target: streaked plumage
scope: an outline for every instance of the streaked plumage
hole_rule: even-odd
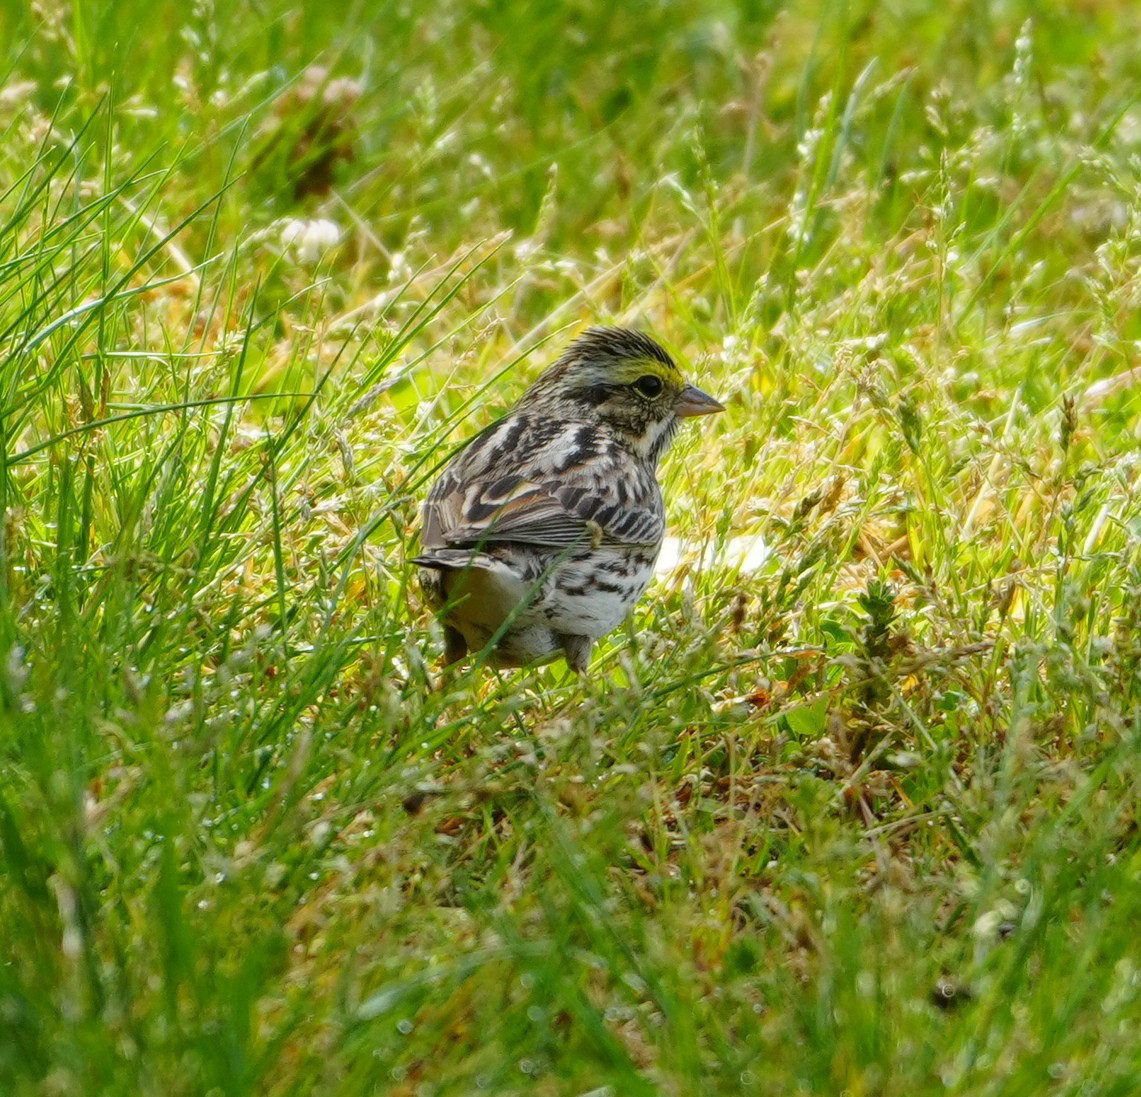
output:
[[[664,506],[654,471],[684,417],[722,411],[720,403],[686,382],[666,351],[647,335],[623,329],[594,327],[574,341],[562,357],[539,377],[508,415],[479,434],[451,461],[432,488],[423,508],[422,553],[415,559],[428,600],[443,613],[449,663],[484,647],[498,635],[492,661],[499,666],[515,666],[565,657],[574,671],[585,671],[594,642],[618,626],[648,585],[664,534]]]

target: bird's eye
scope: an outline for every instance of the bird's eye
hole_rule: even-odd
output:
[[[663,383],[661,379],[654,375],[644,375],[635,381],[634,386],[639,392],[645,396],[652,398],[660,395],[663,389]]]

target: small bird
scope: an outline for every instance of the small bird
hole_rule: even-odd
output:
[[[599,327],[588,329],[537,379],[508,414],[475,436],[450,462],[431,489],[423,507],[422,553],[414,558],[428,602],[442,612],[448,664],[495,642],[489,661],[500,668],[542,663],[562,657],[576,674],[586,671],[594,643],[619,625],[647,587],[663,540],[665,512],[655,469],[684,418],[720,412],[724,405],[686,381],[666,350],[646,334],[626,329]]]

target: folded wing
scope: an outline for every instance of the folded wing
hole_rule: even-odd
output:
[[[615,442],[592,427],[580,425],[573,430],[537,423],[521,437],[518,417],[508,417],[480,435],[458,455],[436,483],[424,506],[423,546],[426,550],[487,545],[510,542],[555,550],[580,545],[657,545],[664,533],[659,490],[652,472],[632,463]],[[569,438],[574,442],[574,453],[565,452]]]

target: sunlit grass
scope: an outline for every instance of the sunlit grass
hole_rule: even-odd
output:
[[[1136,14],[1130,5],[805,4],[785,10],[713,0],[696,5],[262,6],[51,3],[1,11],[0,367],[0,1090],[22,1094],[1135,1093],[1141,1083],[1137,806],[1141,641],[1137,384]],[[438,672],[441,637],[406,567],[426,486],[453,448],[499,414],[588,321],[646,327],[668,343],[727,413],[687,427],[662,469],[677,560],[578,681],[562,669]]]

